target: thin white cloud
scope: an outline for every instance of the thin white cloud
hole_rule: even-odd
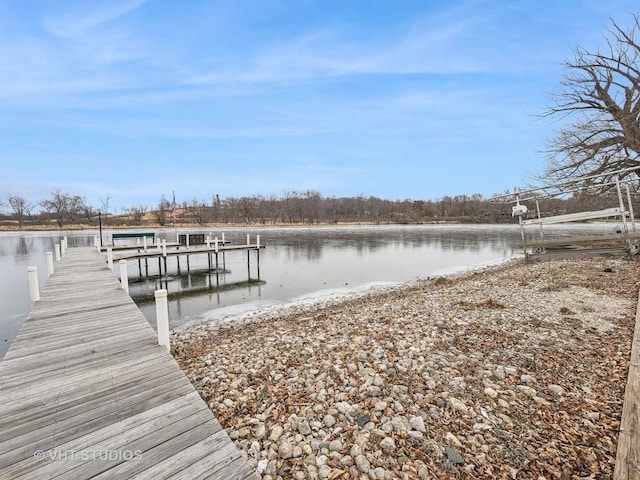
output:
[[[50,33],[55,36],[68,39],[71,38],[84,37],[91,32],[89,31],[117,19],[142,6],[148,0],[127,0],[119,2],[109,2],[107,6],[99,9],[92,10],[57,16],[53,16],[46,19],[44,23]]]

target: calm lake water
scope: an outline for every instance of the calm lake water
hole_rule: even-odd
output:
[[[519,246],[520,231],[517,225],[430,225],[426,226],[385,226],[233,229],[211,230],[213,236],[224,236],[233,244],[245,244],[248,232],[254,244],[256,234],[260,234],[260,243],[267,246],[260,252],[259,265],[256,252],[227,252],[224,257],[224,270],[217,275],[208,271],[208,255],[190,255],[188,265],[185,257],[168,259],[169,275],[158,277],[158,261],[150,260],[147,265],[133,261],[128,262],[130,293],[147,319],[155,327],[155,309],[152,292],[162,287],[169,290],[169,315],[171,328],[182,328],[278,305],[326,296],[342,295],[369,288],[447,274],[480,265],[497,262],[521,255]],[[31,308],[27,280],[27,266],[38,266],[41,289],[46,284],[46,251],[52,251],[63,235],[67,236],[69,248],[76,246],[93,246],[95,231],[78,232],[22,232],[0,233],[0,359],[5,354]],[[558,226],[544,231],[549,235],[567,235],[578,232],[615,231],[615,226],[588,225],[576,226]],[[175,242],[176,231],[172,229],[157,230],[159,237]],[[111,230],[105,230],[104,237],[110,239]],[[189,231],[179,229],[177,234]]]

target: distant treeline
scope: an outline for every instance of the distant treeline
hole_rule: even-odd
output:
[[[274,225],[285,224],[390,223],[399,224],[410,224],[444,222],[477,223],[494,223],[513,222],[511,214],[512,203],[497,203],[485,198],[480,194],[448,196],[435,200],[388,200],[372,196],[342,197],[326,197],[316,191],[286,192],[281,196],[265,196],[261,195],[221,198],[214,194],[210,200],[193,199],[175,204],[162,194],[157,205],[151,207],[143,205],[121,208],[117,211],[111,211],[109,207],[110,196],[103,199],[100,207],[90,206],[83,197],[72,195],[57,190],[51,193],[51,197],[38,203],[39,209],[20,197],[8,196],[0,215],[0,222],[6,226],[11,225],[22,227],[46,225],[65,226],[97,226],[100,216],[103,223],[113,226],[144,226],[228,224]],[[596,196],[577,193],[568,198],[552,198],[539,200],[541,216],[546,216],[613,207],[619,205],[616,193],[609,193]],[[524,202],[529,208],[528,217],[537,216],[535,202]]]

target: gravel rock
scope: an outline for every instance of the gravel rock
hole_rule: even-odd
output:
[[[451,478],[453,468],[461,478],[611,478],[614,458],[634,324],[640,269],[635,261],[594,258],[534,263],[517,262],[452,277],[448,282],[420,281],[345,298],[283,308],[173,333],[172,348],[181,367],[232,439],[263,480],[292,479],[358,479]],[[569,318],[560,311],[569,304],[573,313]]]

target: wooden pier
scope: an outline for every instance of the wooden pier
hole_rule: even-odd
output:
[[[0,479],[74,478],[140,478],[158,479],[165,478],[245,480],[258,478],[165,348],[158,345],[155,332],[105,264],[103,257],[93,248],[69,249],[51,277],[0,366]]]

